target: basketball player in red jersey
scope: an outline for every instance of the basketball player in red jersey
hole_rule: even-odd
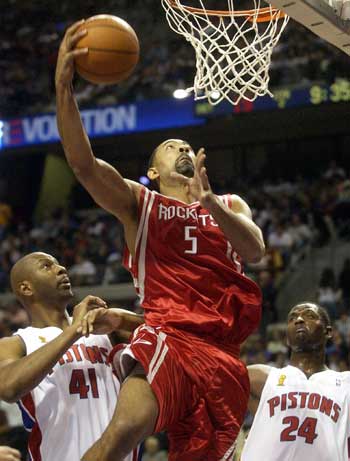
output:
[[[154,432],[167,430],[170,442],[170,461],[210,461],[229,460],[232,456],[235,441],[246,411],[249,394],[249,382],[246,368],[239,359],[239,345],[257,327],[260,317],[261,294],[259,288],[242,273],[241,258],[249,262],[259,261],[265,251],[261,230],[253,223],[249,206],[237,195],[216,196],[211,190],[205,167],[205,154],[202,148],[196,156],[187,142],[174,139],[163,142],[152,155],[148,177],[158,183],[160,193],[150,191],[138,183],[124,179],[111,165],[94,157],[73,93],[74,57],[89,50],[74,50],[74,45],[87,31],[77,32],[80,21],[67,31],[60,48],[56,72],[57,112],[58,127],[67,160],[77,177],[99,205],[117,217],[124,225],[127,248],[126,263],[131,271],[145,311],[145,324],[135,331],[130,344],[122,353],[118,349],[113,360],[117,372],[129,377],[123,384],[114,416],[103,436],[83,457],[83,461],[120,461],[138,442]]]

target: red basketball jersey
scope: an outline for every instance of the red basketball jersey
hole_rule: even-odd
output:
[[[146,323],[151,326],[168,326],[187,331],[216,342],[230,344],[239,344],[258,326],[261,312],[261,293],[259,287],[242,273],[241,260],[209,213],[197,202],[190,204],[142,188],[139,206],[139,222],[136,240],[136,256],[134,260],[127,249],[125,253],[124,262],[131,273],[145,312]],[[230,207],[231,195],[219,197],[226,205]]]

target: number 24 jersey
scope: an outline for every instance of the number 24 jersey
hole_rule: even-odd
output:
[[[339,372],[328,370],[316,373],[309,378],[298,368],[290,366],[281,369],[273,368],[269,374],[262,393],[256,415],[242,454],[241,461],[254,461],[261,459],[272,461],[299,461],[303,460],[314,461],[347,461],[349,456],[348,449],[350,430],[350,372]]]

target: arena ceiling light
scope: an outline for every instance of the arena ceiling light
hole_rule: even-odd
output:
[[[173,93],[173,97],[177,99],[184,99],[188,97],[189,96],[189,92],[187,90],[183,89],[176,89]]]
[[[150,185],[150,181],[148,177],[144,176],[141,176],[139,179],[139,183],[140,183],[146,186]]]

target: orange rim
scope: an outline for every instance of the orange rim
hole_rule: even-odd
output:
[[[248,17],[250,21],[253,21],[253,17],[255,17],[257,22],[267,22],[273,20],[278,20],[283,18],[287,15],[283,11],[276,8],[265,7],[257,10],[256,9],[244,10],[233,11],[227,10],[206,10],[199,8],[192,7],[181,4],[181,7],[188,12],[197,14],[202,15],[227,17],[231,16],[240,17]],[[172,8],[180,9],[178,5],[175,0],[165,0]]]

